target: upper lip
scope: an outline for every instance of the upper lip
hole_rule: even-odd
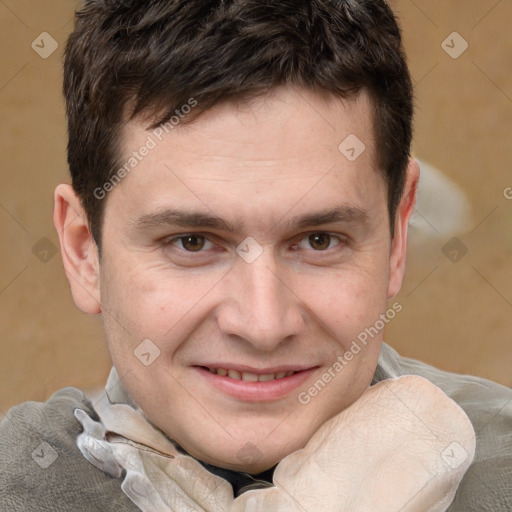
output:
[[[275,366],[264,368],[256,368],[251,366],[231,363],[207,363],[195,365],[196,366],[200,366],[212,369],[219,369],[234,370],[243,373],[250,373],[258,375],[262,375],[293,371],[297,372],[314,368],[314,366],[306,365],[290,365],[290,364]]]

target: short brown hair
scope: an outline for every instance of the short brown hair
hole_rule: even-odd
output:
[[[65,55],[64,84],[68,121],[68,160],[74,189],[82,201],[93,237],[100,248],[104,202],[93,193],[110,179],[120,164],[120,133],[125,121],[144,113],[154,126],[168,122],[176,110],[193,98],[199,103],[190,119],[220,102],[261,95],[279,85],[289,85],[330,92],[345,98],[367,89],[373,102],[378,164],[384,173],[388,189],[388,203],[392,233],[395,213],[402,194],[410,151],[413,105],[411,81],[402,46],[400,31],[392,11],[384,0],[87,0],[82,9],[76,13],[76,26],[67,43]]]

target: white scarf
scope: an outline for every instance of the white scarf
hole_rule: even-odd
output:
[[[112,391],[106,393],[95,408],[101,421],[96,421],[79,408],[74,412],[84,429],[77,441],[80,451],[95,466],[114,477],[124,477],[121,487],[125,494],[144,512],[313,512],[317,511],[362,512],[445,512],[453,500],[458,486],[473,459],[475,451],[475,434],[471,423],[464,411],[439,388],[423,377],[403,376],[384,380],[371,387],[351,406],[323,424],[304,447],[281,460],[274,472],[273,487],[248,491],[235,498],[230,483],[209,471],[195,459],[178,451],[170,440],[148,422],[140,409],[133,404],[115,403]],[[106,389],[115,389],[117,373],[113,369]]]

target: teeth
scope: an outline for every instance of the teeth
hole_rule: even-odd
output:
[[[275,379],[275,374],[262,374],[264,375],[260,375],[258,379],[261,382],[270,381]]]
[[[228,370],[220,368],[219,369],[207,368],[211,373],[216,374],[222,376],[227,376],[230,378],[237,380],[241,380],[251,382],[265,382],[273,380],[279,379],[293,375],[295,373],[294,371],[282,372],[266,374],[259,375],[248,372],[241,372],[234,370]]]
[[[243,372],[242,375],[242,379],[243,381],[256,382],[258,381],[258,375],[246,372]]]
[[[241,373],[235,370],[228,370],[228,376],[233,379],[237,380],[241,380]]]

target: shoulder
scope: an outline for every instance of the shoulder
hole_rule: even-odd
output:
[[[75,418],[73,413],[75,408],[81,408],[92,417],[96,417],[93,406],[80,390],[73,388],[64,388],[51,397],[47,402],[27,402],[11,408],[0,422],[0,510],[41,512],[46,511],[73,511],[86,512],[99,510],[106,511],[128,511],[133,512],[138,510],[122,492],[119,480],[110,477],[97,469],[82,456],[76,444],[76,440],[81,431],[81,425]]]
[[[512,389],[486,379],[474,376],[457,374],[441,370],[417,360],[400,356],[390,347],[384,343],[376,375],[377,380],[384,378],[411,374],[425,377],[441,389],[464,410],[472,423],[476,436],[476,451],[475,456],[460,485],[453,503],[448,510],[452,512],[474,512],[484,510],[491,510],[495,512],[503,512],[512,510]]]

